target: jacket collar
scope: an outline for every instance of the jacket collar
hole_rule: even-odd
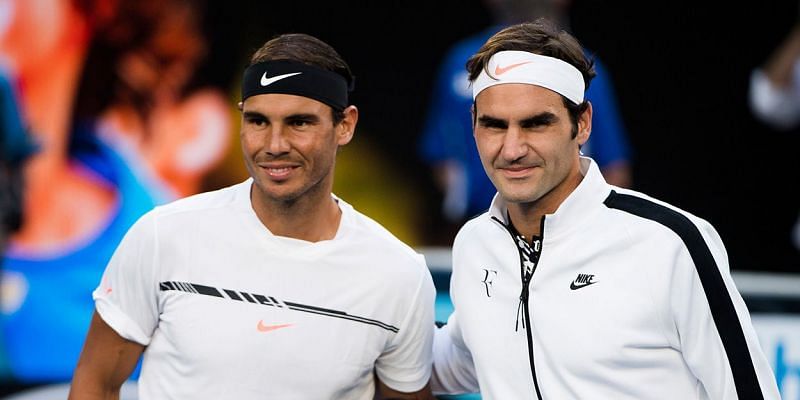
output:
[[[584,176],[576,189],[565,199],[554,213],[545,215],[544,238],[548,241],[554,239],[569,231],[578,227],[592,215],[600,210],[600,207],[612,188],[604,179],[596,163],[591,158],[581,156],[580,161],[580,172]],[[488,212],[489,217],[494,217],[508,225],[507,212],[507,204],[498,192],[494,197]]]

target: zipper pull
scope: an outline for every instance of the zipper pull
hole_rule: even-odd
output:
[[[528,303],[529,295],[529,285],[532,275],[526,274],[523,279],[523,283],[521,293],[519,297],[519,301],[517,313],[516,324],[515,331],[518,331],[520,322],[521,319],[523,329],[525,329],[525,322],[524,315],[520,315],[524,310],[523,305],[526,305]]]

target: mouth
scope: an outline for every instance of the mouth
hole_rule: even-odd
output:
[[[278,181],[284,180],[288,179],[294,170],[298,168],[298,166],[292,165],[283,165],[263,164],[259,164],[259,167],[272,179]]]
[[[523,178],[529,176],[533,171],[537,167],[533,166],[529,166],[523,167],[516,166],[514,167],[509,167],[499,168],[499,169],[503,175],[508,178]]]

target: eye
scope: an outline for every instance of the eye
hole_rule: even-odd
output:
[[[534,129],[538,127],[540,127],[543,125],[538,121],[522,121],[524,122],[520,123],[520,127],[527,130]]]
[[[558,123],[558,118],[554,115],[550,113],[545,113],[534,117],[523,120],[519,123],[521,128],[527,130],[539,130],[547,128],[554,125]]]
[[[308,126],[310,123],[309,121],[305,120],[294,120],[290,122],[292,126],[300,128]]]
[[[268,120],[262,116],[258,115],[244,115],[244,121],[246,125],[256,129],[264,129],[268,124]]]
[[[507,129],[507,124],[502,121],[497,120],[493,119],[479,120],[479,124],[482,128],[492,130],[502,130]]]
[[[319,123],[319,119],[312,115],[298,115],[287,118],[286,123],[291,127],[296,130],[300,131],[304,131]]]

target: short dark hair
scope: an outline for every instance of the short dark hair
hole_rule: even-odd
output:
[[[586,90],[596,74],[594,67],[594,61],[587,56],[577,39],[545,18],[540,18],[534,21],[512,25],[498,32],[488,39],[478,51],[467,60],[466,67],[470,82],[474,82],[483,70],[488,70],[489,61],[493,55],[501,51],[524,51],[560,59],[574,66],[582,74]],[[581,104],[576,104],[562,96],[564,104],[568,110],[573,129],[573,138],[577,135],[577,119],[588,107],[588,102],[584,100]]]
[[[267,61],[284,60],[289,60],[313,66],[340,74],[351,87],[354,78],[349,66],[333,47],[319,39],[310,35],[301,33],[289,33],[279,35],[271,39],[254,52],[249,65]],[[344,119],[344,112],[332,109],[333,121],[336,125]]]

